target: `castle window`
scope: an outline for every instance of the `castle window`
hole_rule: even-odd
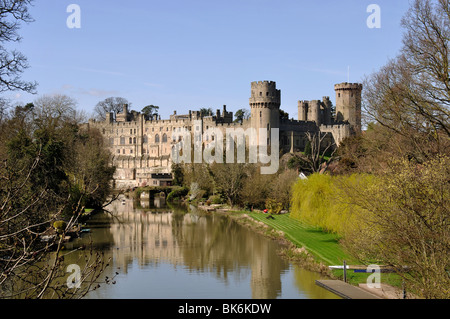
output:
[[[123,145],[125,144],[125,137],[120,137],[120,144]]]
[[[162,138],[162,142],[165,143],[167,142],[167,135],[165,134],[163,134]]]
[[[148,139],[147,135],[144,135],[143,138],[143,143],[146,144],[148,143]]]
[[[110,145],[114,145],[114,138],[110,138],[109,141]]]
[[[160,142],[160,138],[158,134],[156,134],[155,137],[155,143],[159,143]]]
[[[134,153],[133,152],[132,148],[131,150],[130,148],[130,154]]]
[[[129,144],[132,144],[132,138],[130,136],[129,140]]]
[[[269,92],[266,92],[266,96],[269,96]]]
[[[211,138],[212,141],[214,141],[214,135],[212,135]]]
[[[133,144],[136,144],[136,137],[134,137],[133,140]]]
[[[262,92],[260,92],[260,96],[262,96]]]
[[[130,130],[130,134],[133,134],[133,130],[131,128]]]
[[[136,129],[134,129],[134,134],[136,134]]]
[[[125,149],[124,150],[123,148],[122,153],[125,154]]]
[[[338,93],[338,97],[340,97],[340,93]]]
[[[120,149],[119,150],[118,148],[117,153],[120,154]]]

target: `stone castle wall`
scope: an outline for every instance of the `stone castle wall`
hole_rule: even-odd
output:
[[[158,115],[148,119],[138,112],[128,110],[128,106],[124,105],[122,112],[115,115],[108,112],[104,121],[89,120],[88,127],[96,128],[102,133],[113,156],[113,163],[116,167],[115,180],[115,188],[126,188],[147,185],[160,185],[161,181],[159,177],[171,173],[172,157],[172,148],[183,138],[178,133],[189,132],[192,142],[196,142],[194,137],[201,135],[203,144],[211,143],[214,139],[212,129],[218,129],[225,138],[227,128],[240,128],[244,129],[253,128],[258,132],[262,128],[266,129],[279,128],[280,136],[279,146],[286,151],[303,151],[307,140],[307,132],[313,133],[328,134],[327,143],[334,143],[338,145],[344,138],[351,135],[360,123],[360,85],[344,83],[336,86],[336,95],[340,93],[336,108],[341,118],[332,118],[332,104],[328,97],[323,97],[322,101],[318,100],[308,101],[299,101],[298,105],[299,111],[298,120],[280,120],[279,113],[281,101],[281,92],[276,87],[276,83],[271,81],[251,82],[251,96],[249,100],[251,111],[251,118],[240,123],[233,122],[233,113],[226,110],[226,106],[221,110],[203,116],[197,111],[191,111],[187,114],[178,115],[176,111],[167,119],[161,120]],[[268,145],[273,143],[268,138]]]

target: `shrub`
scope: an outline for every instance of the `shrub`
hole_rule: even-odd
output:
[[[190,190],[186,187],[176,187],[169,193],[166,199],[168,202],[173,201],[181,198],[187,195],[189,191]]]
[[[273,199],[268,199],[266,202],[266,206],[269,212],[269,213],[274,214],[279,214],[283,208],[283,204]]]
[[[220,197],[222,196],[216,195],[214,195],[209,198],[209,200],[210,200],[212,204],[220,204],[224,203],[224,200]]]

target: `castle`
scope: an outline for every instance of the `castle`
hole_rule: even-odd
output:
[[[191,111],[184,115],[178,115],[176,111],[168,119],[162,120],[157,115],[149,118],[138,112],[129,110],[127,105],[123,105],[123,111],[117,114],[107,113],[105,121],[89,120],[88,128],[97,128],[103,135],[113,155],[113,165],[117,167],[114,178],[115,188],[125,188],[148,185],[159,186],[171,185],[172,147],[181,140],[176,140],[174,133],[185,131],[194,135],[195,132],[202,134],[202,143],[206,144],[215,139],[207,133],[213,128],[223,131],[224,137],[226,128],[253,128],[257,130],[279,128],[279,144],[281,149],[286,152],[303,151],[308,140],[307,133],[318,133],[325,137],[324,143],[338,145],[344,138],[361,131],[361,99],[362,85],[358,83],[344,83],[336,84],[334,88],[336,93],[336,105],[334,109],[329,97],[325,96],[322,100],[298,101],[298,120],[284,118],[280,118],[281,92],[273,81],[259,81],[251,83],[251,96],[249,100],[251,115],[249,119],[245,119],[240,123],[233,122],[233,112],[228,112],[224,104],[222,112],[218,109],[215,114],[202,114],[198,111]],[[272,144],[268,137],[267,144]]]

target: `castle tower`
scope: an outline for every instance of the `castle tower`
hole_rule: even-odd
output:
[[[251,126],[257,130],[259,135],[259,128],[265,128],[269,131],[268,136],[270,139],[270,129],[275,128],[279,128],[279,111],[281,103],[281,91],[276,89],[276,83],[272,81],[259,81],[251,83],[251,98],[249,99],[249,103],[251,111]]]
[[[329,125],[333,124],[332,123],[331,121],[332,103],[329,97],[324,95],[322,103],[323,107],[323,115],[322,124]]]
[[[298,101],[298,120],[301,121],[307,121],[308,105],[308,101]]]
[[[348,121],[352,127],[355,132],[361,132],[361,100],[362,84],[356,83],[346,83],[335,84],[336,98],[336,115],[335,122],[339,123],[340,122]]]
[[[315,122],[319,127],[321,124],[321,104],[319,100],[310,100],[309,103],[308,109],[307,120]]]

